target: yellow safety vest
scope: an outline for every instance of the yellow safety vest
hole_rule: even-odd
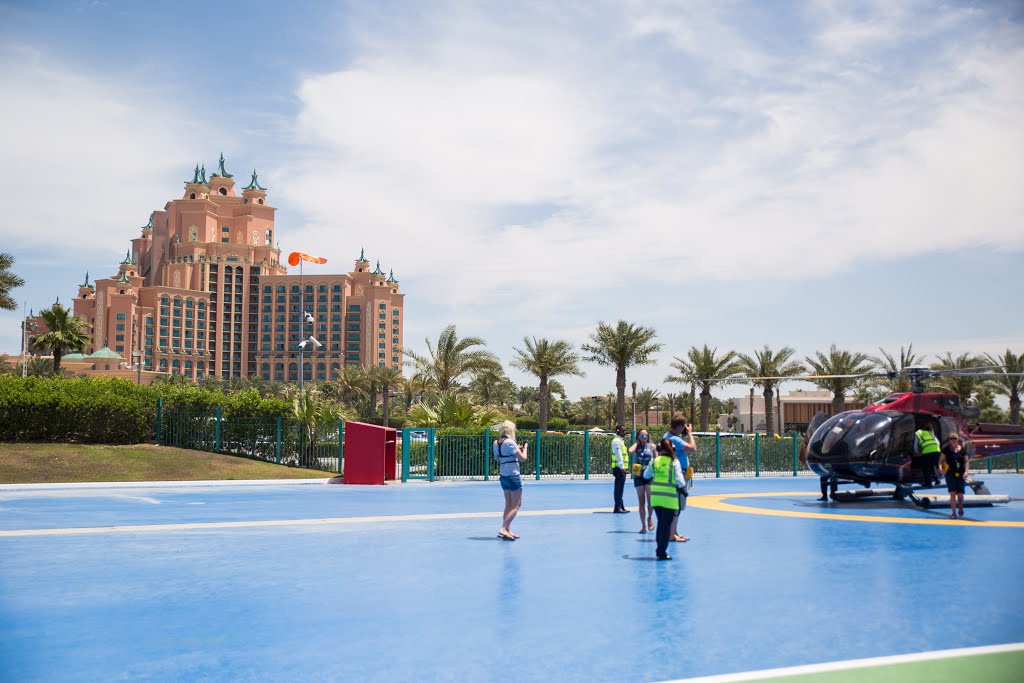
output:
[[[611,467],[614,468],[618,467],[618,461],[616,455],[616,450],[615,446],[616,442],[620,442],[623,455],[624,468],[628,470],[629,459],[629,455],[623,438],[616,435],[611,442]]]
[[[674,473],[673,459],[667,456],[659,455],[652,461],[653,480],[651,486],[651,506],[679,510],[679,502]]]
[[[917,430],[916,435],[919,442],[921,454],[928,454],[940,452],[940,447],[934,435],[929,430]]]

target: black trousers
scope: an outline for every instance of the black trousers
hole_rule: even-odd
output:
[[[938,467],[940,452],[922,454],[922,456],[925,478],[929,483],[939,481],[939,476]]]
[[[625,508],[623,498],[624,488],[626,477],[626,472],[622,469],[615,466],[612,470],[614,477],[614,510],[620,510]]]
[[[657,544],[656,555],[659,559],[667,556],[667,550],[670,539],[672,521],[678,511],[667,508],[654,506],[654,511],[657,517],[656,538]]]

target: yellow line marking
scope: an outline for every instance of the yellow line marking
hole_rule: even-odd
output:
[[[803,496],[814,496],[818,494],[805,492],[760,492],[758,493],[735,493],[695,496],[690,496],[687,500],[687,506],[719,511],[782,517],[881,523],[966,526],[991,528],[999,527],[1024,528],[1024,521],[979,521],[921,518],[908,518],[830,513],[805,512],[748,507],[722,502],[726,499],[739,498],[757,498]]]
[[[38,529],[0,530],[0,537],[57,536],[145,532],[271,527],[305,526],[331,524],[340,525],[458,519],[500,518],[501,512],[489,511],[483,512],[416,514],[406,515],[321,518],[308,519],[241,521],[131,525],[98,527],[46,528]],[[519,511],[518,516],[522,517],[590,514],[606,511],[605,507],[580,509],[536,510]]]

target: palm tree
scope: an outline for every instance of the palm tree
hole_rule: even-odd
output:
[[[491,426],[505,418],[499,409],[489,406],[479,406],[467,395],[450,392],[442,395],[436,406],[432,407],[420,402],[411,408],[407,416],[409,423],[424,427],[447,427],[470,428]]]
[[[402,382],[402,371],[394,367],[379,366],[370,369],[367,373],[375,388],[379,388],[382,393],[383,426],[388,428],[389,420],[389,406],[390,396],[392,388],[401,386]],[[373,409],[375,410],[375,399]]]
[[[976,372],[985,365],[985,358],[967,353],[963,353],[955,357],[948,351],[929,367],[935,370],[967,371],[965,375],[953,376],[941,376],[933,380],[936,389],[957,393],[963,403],[969,402],[974,394],[988,384],[989,380],[985,377],[971,374]]]
[[[851,377],[851,375],[862,375],[869,372],[873,367],[870,356],[858,352],[854,353],[844,350],[839,350],[836,345],[832,343],[827,356],[819,351],[815,352],[815,357],[804,357],[813,373],[817,375],[832,375],[832,377],[810,380],[818,387],[833,392],[832,410],[834,415],[844,411],[846,393],[858,386],[859,377]]]
[[[28,359],[26,375],[33,377],[49,377],[54,374],[52,358],[36,356],[29,356]],[[23,364],[19,361],[14,368],[14,375],[20,377],[22,374]]]
[[[590,335],[594,344],[584,344],[581,349],[590,355],[584,360],[604,366],[614,367],[616,372],[616,424],[625,424],[625,402],[626,368],[637,365],[650,365],[655,363],[653,355],[661,350],[663,344],[652,342],[656,335],[655,329],[636,325],[620,320],[614,327],[599,321],[596,331]]]
[[[60,372],[60,362],[63,355],[69,352],[82,352],[88,345],[91,340],[86,328],[85,318],[74,317],[69,309],[60,304],[54,304],[50,309],[42,310],[40,316],[49,331],[37,337],[35,343],[35,348],[39,350],[50,350],[52,354],[55,374]]]
[[[893,393],[903,393],[912,391],[912,383],[906,372],[906,368],[914,366],[923,362],[925,356],[918,356],[913,353],[913,347],[912,343],[905,348],[901,346],[899,360],[880,347],[881,357],[875,357],[871,359],[879,371],[887,373],[891,377],[881,378],[879,383]]]
[[[571,343],[563,340],[553,340],[523,337],[525,349],[512,348],[516,355],[511,362],[513,366],[537,377],[539,381],[538,391],[539,405],[538,426],[540,430],[546,431],[549,417],[551,389],[549,385],[550,380],[557,376],[584,376],[579,367],[580,357],[574,352]]]
[[[1021,416],[1021,394],[1024,389],[1024,354],[1015,354],[1008,348],[1002,357],[996,357],[986,354],[986,361],[1001,368],[994,371],[997,375],[992,381],[992,387],[995,393],[1009,397],[1009,420],[1011,424],[1019,424]]]
[[[403,382],[405,402],[405,410],[407,411],[416,403],[423,403],[428,395],[436,389],[436,385],[432,378],[422,373],[416,372]]]
[[[773,434],[773,397],[776,388],[781,379],[798,375],[804,372],[804,367],[798,362],[790,360],[795,352],[791,347],[784,347],[776,352],[766,345],[760,350],[756,350],[753,356],[742,354],[737,355],[741,371],[748,377],[754,386],[761,387],[765,406],[765,426],[766,434]]]
[[[660,396],[660,392],[650,388],[641,388],[637,394],[637,407],[644,411],[644,426],[649,425],[649,412],[657,403]]]
[[[668,413],[668,420],[670,421],[675,416],[677,409],[681,408],[682,398],[679,394],[669,392],[664,395],[661,400],[662,409]]]
[[[445,393],[457,389],[459,380],[463,376],[489,367],[500,371],[501,366],[496,355],[480,348],[486,345],[482,338],[474,337],[458,338],[455,325],[449,325],[441,332],[435,348],[431,343],[429,338],[425,339],[428,353],[423,356],[405,348],[404,352],[412,361],[416,369],[434,380],[438,391]]]
[[[365,371],[357,365],[346,365],[340,372],[336,372],[334,378],[330,381],[328,390],[334,397],[338,401],[344,405],[351,407],[354,397],[368,395],[368,379]]]
[[[9,310],[15,310],[17,306],[16,302],[10,294],[11,290],[24,285],[25,283],[23,279],[13,273],[10,269],[16,261],[11,253],[0,253],[0,309]]]
[[[742,370],[734,351],[729,351],[719,356],[716,350],[705,345],[699,349],[695,346],[690,347],[685,360],[678,357],[669,365],[680,373],[666,377],[665,381],[691,385],[691,411],[693,411],[693,396],[696,387],[700,387],[700,416],[699,431],[707,431],[712,386],[716,384],[725,384],[735,382]]]

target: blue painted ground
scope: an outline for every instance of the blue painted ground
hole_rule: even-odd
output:
[[[653,534],[640,535],[638,516],[601,513],[520,517],[512,528],[523,536],[515,543],[497,541],[498,516],[473,518],[12,537],[8,530],[477,512],[501,509],[498,484],[493,482],[362,487],[298,484],[246,487],[201,487],[0,489],[0,680],[512,680],[647,681],[960,647],[1024,641],[1023,528],[979,528],[985,521],[1024,521],[1024,501],[967,511],[979,525],[921,525],[785,518],[694,508],[684,512],[682,531],[693,541],[672,546],[674,562],[655,563]],[[611,482],[526,482],[524,510],[610,509]],[[926,512],[891,503],[821,506],[806,495],[728,500],[752,508],[939,520],[946,509]],[[698,480],[694,493],[817,492],[816,478]],[[1024,499],[1024,476],[987,475],[991,490]],[[636,509],[632,486],[627,484],[628,507]]]

